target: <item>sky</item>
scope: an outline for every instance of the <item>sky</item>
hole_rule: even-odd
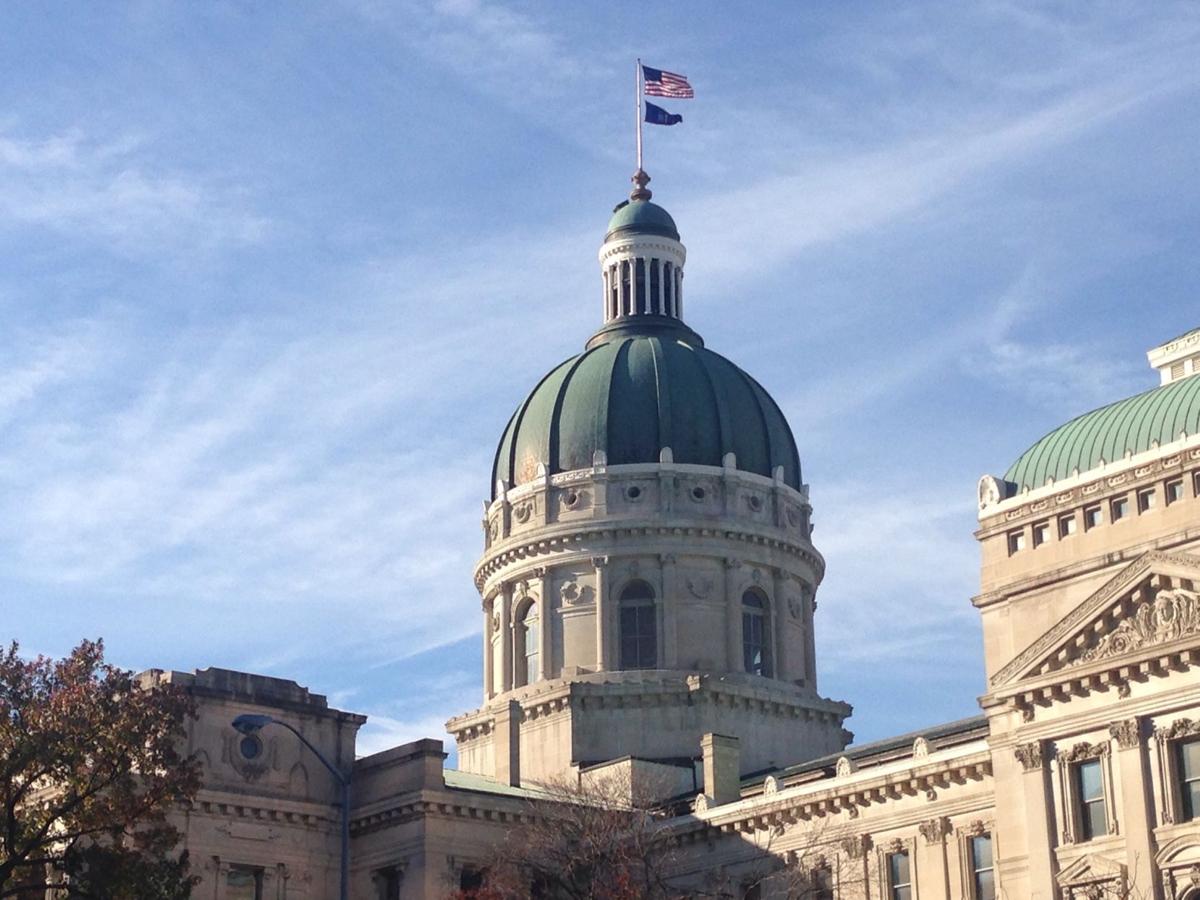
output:
[[[977,612],[976,484],[1067,418],[1155,385],[1144,351],[1200,324],[1200,8],[1193,3],[719,3],[532,3],[456,0],[1,5],[0,17],[0,636],[31,654],[63,655],[83,637],[104,637],[110,661],[131,669],[228,667],[298,680],[339,707],[368,715],[360,752],[443,732],[443,721],[481,702],[480,602],[472,582],[494,447],[512,411],[545,371],[577,352],[602,320],[598,250],[611,207],[626,196],[633,163],[634,59],[690,76],[696,99],[661,103],[685,120],[672,128],[646,126],[646,164],[655,198],[673,213],[688,249],[686,318],[712,348],[749,370],[779,401],[795,432],[827,574],[817,596],[819,689],[856,707],[848,726],[861,742],[973,714],[984,687]]]

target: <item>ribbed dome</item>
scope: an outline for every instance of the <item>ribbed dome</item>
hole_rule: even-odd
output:
[[[793,435],[779,407],[758,383],[727,359],[703,347],[703,342],[686,326],[664,321],[605,329],[592,339],[584,353],[567,360],[547,374],[513,415],[500,442],[493,469],[493,491],[499,478],[515,486],[535,479],[539,462],[552,474],[592,466],[595,451],[604,451],[609,465],[659,462],[661,448],[670,447],[676,463],[721,466],[726,453],[734,452],[739,470],[770,477],[775,468],[782,465],[785,483],[798,490],[801,483],[800,463]]]
[[[1121,459],[1129,452],[1137,454],[1176,440],[1183,434],[1193,436],[1200,433],[1200,376],[1193,375],[1085,414],[1061,426],[1042,438],[1020,456],[1007,471],[1003,480],[1016,485],[1017,490],[1042,488],[1051,477],[1057,481]]]

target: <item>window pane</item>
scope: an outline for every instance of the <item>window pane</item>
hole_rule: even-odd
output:
[[[1086,809],[1086,818],[1085,830],[1087,839],[1106,835],[1108,831],[1105,804],[1103,800],[1099,800],[1088,803]]]
[[[892,896],[893,900],[912,900],[911,888],[907,885],[892,888]]]
[[[990,868],[976,873],[975,884],[976,900],[996,900],[994,873]]]
[[[225,900],[262,900],[262,875],[261,870],[242,867],[234,867],[227,874]]]
[[[984,835],[972,839],[972,849],[973,863],[976,870],[992,868],[992,841],[990,835]]]
[[[1086,802],[1103,799],[1103,788],[1099,761],[1089,761],[1081,764],[1078,768],[1080,795],[1082,800]]]
[[[1182,792],[1183,808],[1186,820],[1190,821],[1196,819],[1199,811],[1200,813],[1200,781],[1193,781],[1185,784]]]
[[[1179,744],[1180,764],[1180,769],[1183,779],[1190,780],[1200,778],[1200,741],[1187,741]]]
[[[907,853],[894,853],[889,856],[890,879],[893,887],[898,887],[907,885],[910,881],[909,874],[909,861]]]

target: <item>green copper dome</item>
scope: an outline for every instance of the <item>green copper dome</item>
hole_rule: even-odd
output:
[[[1041,488],[1051,477],[1057,481],[1124,458],[1127,452],[1138,454],[1179,439],[1182,432],[1191,435],[1200,434],[1200,376],[1190,376],[1080,416],[1049,433],[1021,455],[1006,472],[1004,480],[1016,485],[1017,490]]]
[[[606,328],[596,335],[583,353],[567,360],[544,377],[512,417],[499,444],[493,469],[493,491],[498,479],[515,486],[535,479],[539,462],[552,474],[592,466],[595,451],[604,451],[609,465],[659,462],[661,448],[670,447],[676,463],[721,466],[726,453],[735,453],[737,469],[769,477],[775,468],[782,465],[785,483],[798,490],[801,483],[800,463],[793,435],[779,407],[758,383],[729,360],[705,348],[697,335],[679,322],[660,321]]]
[[[635,233],[661,235],[678,241],[680,236],[673,218],[664,208],[648,200],[635,199],[621,203],[617,206],[607,228],[605,241],[624,233]]]

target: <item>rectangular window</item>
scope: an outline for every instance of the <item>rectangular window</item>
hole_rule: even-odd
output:
[[[1164,488],[1166,505],[1169,506],[1183,499],[1184,493],[1183,482],[1181,478],[1166,482]]]
[[[1176,746],[1177,774],[1181,801],[1180,805],[1183,821],[1193,821],[1200,815],[1200,740],[1179,741]]]
[[[1084,509],[1084,524],[1085,530],[1090,530],[1102,524],[1103,519],[1101,506],[1097,505]]]
[[[1128,516],[1129,512],[1129,502],[1128,497],[1120,497],[1112,501],[1111,506],[1111,521],[1114,523]]]
[[[888,854],[888,872],[890,896],[891,900],[912,900],[911,879],[908,852]]]
[[[402,873],[398,867],[388,867],[377,872],[375,880],[378,887],[378,900],[400,900],[400,896]]]
[[[1011,532],[1007,535],[1008,551],[1010,556],[1023,550],[1025,546],[1025,536],[1023,530]]]
[[[996,900],[996,894],[994,872],[992,842],[991,834],[972,837],[970,846],[972,873],[972,881],[974,892],[972,900]]]
[[[1034,524],[1032,529],[1033,541],[1033,546],[1036,547],[1046,543],[1049,539],[1049,522],[1040,522]]]
[[[653,669],[657,666],[656,609],[652,602],[642,604],[622,604],[620,611],[620,661],[622,669]]]
[[[1137,496],[1137,502],[1139,514],[1147,512],[1151,510],[1155,507],[1156,500],[1155,491],[1152,487],[1138,491]]]
[[[1088,760],[1077,765],[1074,771],[1080,836],[1082,840],[1088,840],[1108,834],[1106,804],[1100,760]]]
[[[226,890],[224,896],[227,900],[263,900],[263,870],[259,868],[235,865],[229,869],[226,880]]]
[[[1075,534],[1077,529],[1077,524],[1075,514],[1070,514],[1059,517],[1059,538],[1065,538]]]
[[[823,866],[813,871],[813,894],[814,900],[835,900],[834,876],[831,868]]]

